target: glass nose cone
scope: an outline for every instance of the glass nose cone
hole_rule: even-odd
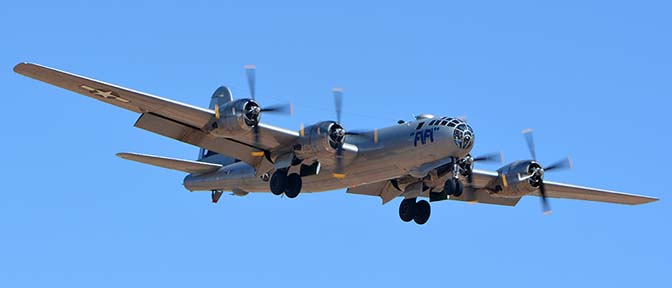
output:
[[[454,141],[458,148],[463,149],[468,149],[472,147],[474,142],[474,133],[472,128],[466,123],[462,122],[455,127],[453,134]]]

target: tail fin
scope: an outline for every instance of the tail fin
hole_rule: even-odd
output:
[[[217,106],[220,107],[233,100],[232,94],[229,88],[225,86],[220,86],[213,94],[208,108],[213,109]],[[215,163],[224,165],[233,163],[237,160],[205,149],[200,149],[198,160],[204,162]]]

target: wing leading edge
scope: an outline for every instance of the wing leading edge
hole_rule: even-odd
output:
[[[194,131],[198,131],[202,134],[207,134],[207,128],[216,116],[213,110],[198,107],[115,85],[40,65],[31,63],[19,63],[14,67],[14,71],[19,74],[113,105],[128,110],[145,115],[156,115],[182,125]],[[288,130],[266,124],[260,123],[259,127],[260,141],[255,141],[253,135],[249,133],[232,138],[220,138],[222,142],[228,140],[254,148],[265,150],[273,150],[281,146],[290,145],[299,137],[298,132]],[[217,149],[200,146],[233,157],[237,156],[224,153],[229,147]],[[198,146],[194,141],[183,141]],[[257,161],[246,161],[252,163]],[[184,140],[170,137],[177,140]]]

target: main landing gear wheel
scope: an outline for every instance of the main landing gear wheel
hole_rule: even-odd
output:
[[[291,173],[287,178],[288,182],[287,190],[285,191],[285,195],[289,198],[294,198],[298,196],[301,191],[302,185],[302,180],[299,174],[295,173]]]
[[[402,201],[399,208],[399,214],[402,221],[406,222],[410,222],[415,217],[416,211],[416,198],[412,198],[410,199],[406,199],[402,200]]]
[[[429,219],[430,217],[431,211],[431,207],[429,203],[425,200],[422,200],[416,203],[416,213],[413,219],[416,224],[421,225],[425,224]]]
[[[451,195],[456,197],[460,197],[462,194],[464,190],[464,186],[462,182],[458,179],[450,178],[452,179],[447,180],[444,185],[444,192],[446,192],[446,194]]]
[[[283,169],[275,171],[271,177],[269,185],[270,187],[271,192],[275,195],[280,195],[286,191],[288,187],[289,183],[288,177],[287,175],[287,171]]]
[[[420,200],[416,204],[417,198],[403,199],[399,208],[399,214],[402,221],[407,222],[413,221],[420,225],[424,224],[429,220],[431,212],[431,207],[429,203],[425,200]]]

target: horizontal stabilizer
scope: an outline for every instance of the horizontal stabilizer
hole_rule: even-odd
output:
[[[118,153],[117,156],[121,158],[138,162],[151,165],[169,169],[181,171],[193,174],[201,174],[215,171],[222,167],[222,165],[197,161],[177,159],[134,153]]]

